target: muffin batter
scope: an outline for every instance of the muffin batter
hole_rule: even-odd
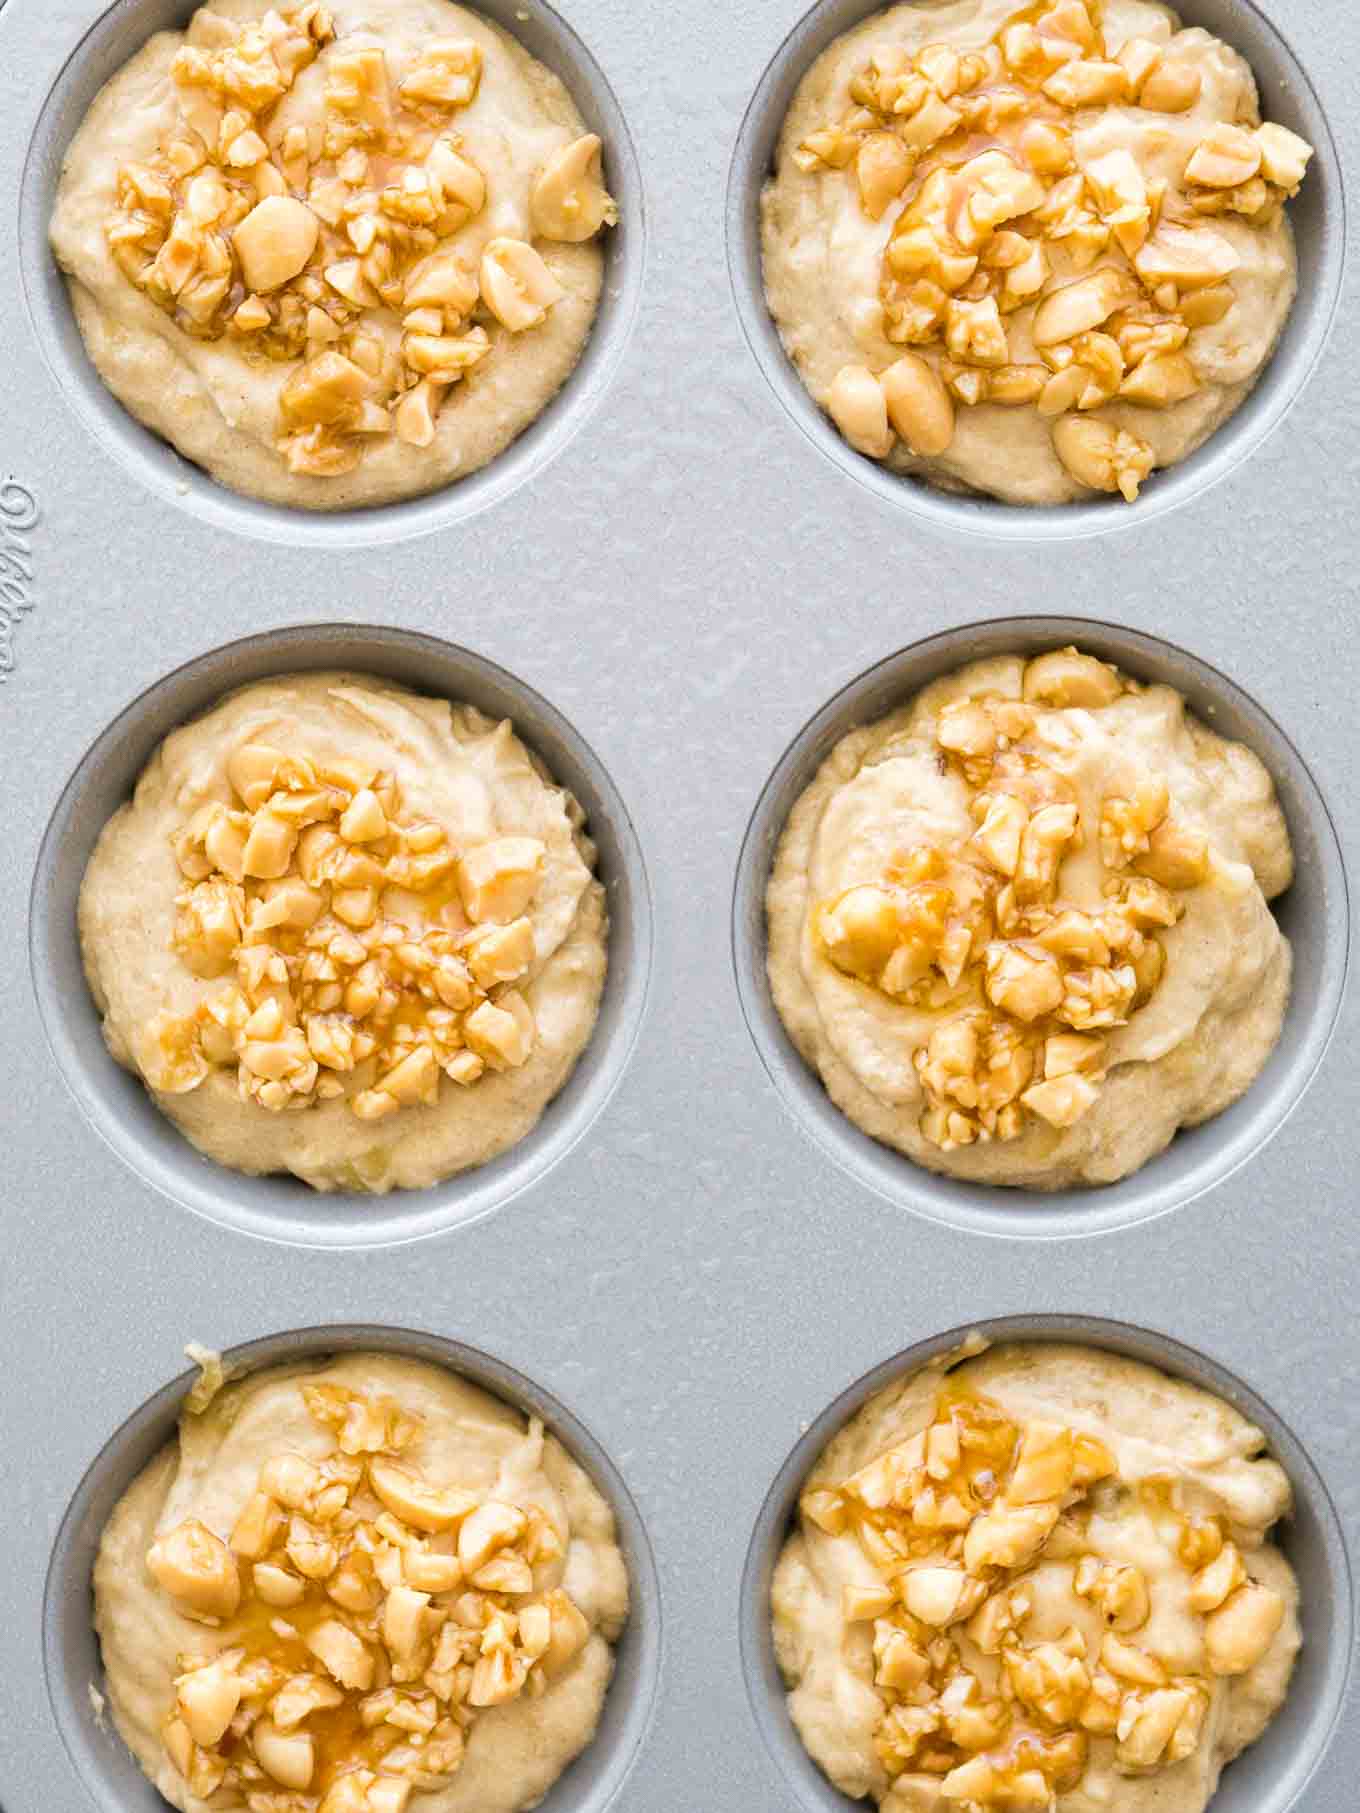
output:
[[[204,1154],[245,1173],[290,1171],[319,1190],[418,1188],[493,1157],[522,1139],[569,1075],[594,1026],[606,967],[606,914],[580,809],[501,722],[361,676],[331,673],[256,683],[168,738],[99,839],[81,888],[78,921],[86,970],[113,1056],[142,1076],[161,1107]]]
[[[66,156],[51,234],[92,363],[131,413],[231,488],[271,501],[321,510],[387,502],[435,489],[486,464],[542,411],[576,364],[597,308],[604,266],[597,236],[618,217],[603,181],[600,147],[559,80],[492,24],[447,0],[303,0],[280,12],[256,0],[215,0],[181,32],[158,33],[100,92]]]
[[[933,1365],[877,1394],[832,1441],[810,1475],[771,1589],[775,1644],[797,1730],[811,1755],[844,1794],[875,1799],[889,1813],[949,1813],[960,1806],[1017,1813],[1202,1813],[1224,1766],[1260,1735],[1284,1699],[1300,1641],[1295,1576],[1267,1533],[1290,1510],[1290,1486],[1279,1465],[1263,1456],[1264,1437],[1225,1402],[1143,1364],[1087,1347],[1028,1344],[1002,1347],[945,1371]]]
[[[1173,688],[1140,685],[1095,658],[1069,650],[978,661],[933,684],[899,712],[842,738],[795,806],[778,847],[767,894],[770,986],[785,1027],[838,1106],[862,1129],[931,1169],[982,1182],[1052,1189],[1118,1180],[1166,1146],[1177,1130],[1220,1113],[1248,1088],[1275,1047],[1288,1001],[1291,951],[1267,905],[1292,879],[1292,851],[1270,780],[1254,754],[1199,725]]]
[[[1296,258],[1284,205],[1302,183],[1312,149],[1290,131],[1261,122],[1255,80],[1241,56],[1201,28],[1182,30],[1170,8],[1144,0],[1045,0],[1018,10],[1014,0],[931,0],[890,8],[838,39],[808,71],[791,104],[763,205],[764,272],[769,306],[802,381],[855,449],[897,471],[1017,503],[1057,504],[1107,490],[1132,500],[1151,471],[1186,458],[1241,405],[1271,355],[1296,293]]]
[[[102,1537],[94,1575],[95,1613],[115,1726],[161,1794],[185,1813],[424,1813],[512,1813],[535,1804],[595,1733],[628,1606],[628,1582],[610,1511],[593,1483],[542,1426],[438,1367],[392,1356],[359,1353],[322,1364],[277,1367],[224,1387],[198,1415],[186,1409],[177,1438],[146,1468],[116,1507]]]

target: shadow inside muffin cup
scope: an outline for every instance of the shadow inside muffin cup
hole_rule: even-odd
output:
[[[321,624],[266,633],[201,656],[160,681],[125,709],[86,752],[56,806],[40,849],[30,902],[30,956],[33,984],[51,1049],[70,1091],[96,1131],[144,1180],[172,1199],[224,1226],[262,1237],[307,1246],[393,1245],[468,1223],[510,1199],[566,1154],[604,1106],[629,1060],[645,1003],[651,952],[650,891],[639,842],[623,801],[597,757],[575,729],[539,694],[481,656],[413,631]],[[476,706],[492,718],[510,718],[525,744],[583,807],[609,914],[608,966],[597,1023],[575,1067],[525,1138],[491,1161],[421,1190],[374,1195],[316,1192],[292,1176],[247,1177],[203,1157],[156,1105],[142,1082],[110,1056],[82,966],[76,915],[81,880],[97,839],[166,735],[244,684],[338,667],[377,676],[424,694]]]
[[[753,1717],[776,1769],[804,1813],[863,1813],[873,1802],[852,1800],[835,1789],[805,1750],[787,1709],[785,1688],[774,1656],[769,1592],[775,1566],[795,1523],[801,1486],[828,1442],[877,1391],[960,1348],[970,1335],[981,1335],[991,1345],[1019,1341],[1076,1342],[1142,1361],[1220,1396],[1263,1431],[1269,1452],[1285,1468],[1295,1493],[1292,1514],[1271,1532],[1299,1577],[1303,1644],[1287,1698],[1261,1739],[1226,1767],[1210,1813],[1284,1813],[1296,1804],[1335,1730],[1349,1671],[1353,1624],[1351,1568],[1343,1534],[1329,1490],[1296,1435],[1249,1386],[1206,1356],[1156,1331],[1095,1318],[1054,1314],[985,1319],[923,1340],[858,1380],[810,1422],[781,1469],[757,1517],[744,1570],[739,1611],[743,1670]]]
[[[1054,506],[1026,506],[947,490],[891,470],[853,449],[811,397],[786,352],[766,303],[762,270],[760,204],[763,187],[773,174],[780,131],[794,93],[814,62],[836,39],[886,9],[880,0],[823,0],[806,14],[777,50],[751,100],[738,135],[729,174],[726,213],[728,262],[735,304],[747,342],[766,380],[792,420],[816,447],[876,496],[952,532],[1035,541],[1077,539],[1142,524],[1189,501],[1238,467],[1279,424],[1305,386],[1326,344],[1338,302],[1345,259],[1346,207],[1341,163],[1322,100],[1281,27],[1249,0],[1174,0],[1183,26],[1201,26],[1240,52],[1255,72],[1263,117],[1304,136],[1316,149],[1304,186],[1288,208],[1298,254],[1299,292],[1278,344],[1254,388],[1233,416],[1189,458],[1150,477],[1135,504],[1103,497]]]
[[[661,1626],[659,1587],[652,1550],[642,1518],[616,1466],[587,1429],[557,1399],[500,1360],[450,1339],[402,1329],[347,1325],[277,1334],[232,1350],[224,1356],[232,1378],[301,1359],[317,1363],[341,1353],[376,1352],[422,1360],[464,1377],[525,1414],[538,1416],[592,1479],[610,1505],[630,1581],[630,1616],[615,1650],[615,1665],[598,1732],[540,1803],[545,1813],[602,1813],[615,1799],[650,1725],[659,1665]],[[96,1457],[74,1495],[56,1537],[45,1587],[43,1617],[44,1662],[50,1705],[71,1761],[101,1813],[164,1813],[167,1805],[119,1737],[107,1709],[95,1698],[104,1683],[99,1647],[93,1626],[92,1571],[102,1531],[119,1499],[156,1454],[174,1438],[183,1399],[198,1375],[186,1371],[166,1386],[129,1418]]]
[[[787,1107],[821,1147],[862,1182],[894,1202],[948,1224],[1000,1236],[1072,1237],[1143,1221],[1186,1203],[1221,1181],[1263,1145],[1291,1113],[1322,1060],[1340,1008],[1348,958],[1349,904],[1340,846],[1324,797],[1284,728],[1225,676],[1184,649],[1121,626],[1068,618],[1028,617],[988,622],[942,633],[888,658],[845,688],[804,727],[778,764],[755,807],[739,860],[733,907],[733,957],[743,1010],[761,1059]],[[1191,712],[1218,735],[1253,749],[1272,777],[1295,855],[1295,879],[1270,907],[1294,950],[1291,995],[1280,1039],[1257,1079],[1234,1105],[1197,1128],[1185,1129],[1140,1169],[1116,1183],[1046,1192],[967,1182],[933,1173],[861,1131],[829,1098],[818,1076],[804,1063],[780,1021],[768,981],[765,894],[775,853],[790,811],[832,749],[849,730],[875,722],[906,703],[933,681],[979,658],[1008,654],[1032,655],[1071,644],[1119,667],[1140,682],[1169,684],[1185,696]]]
[[[542,0],[471,0],[470,7],[516,40],[564,83],[589,129],[602,138],[606,181],[619,208],[619,223],[603,235],[604,273],[598,310],[577,365],[539,415],[488,465],[432,492],[399,502],[331,512],[292,509],[239,494],[220,483],[131,415],[106,387],[87,354],[62,275],[47,238],[64,156],[98,91],[158,31],[183,29],[199,6],[182,0],[115,0],[83,37],[57,76],[36,121],[20,185],[20,275],[33,329],[49,368],[71,406],[99,444],[154,493],[211,524],[266,541],[335,548],[380,545],[445,529],[508,496],[560,453],[587,420],[613,380],[634,325],[645,258],[645,215],[638,157],[623,111],[599,63],[568,22]]]

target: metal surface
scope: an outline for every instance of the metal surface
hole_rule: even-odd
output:
[[[811,49],[869,8],[834,0],[797,36],[802,0],[677,11],[657,0],[570,0],[568,30],[535,0],[486,5],[559,67],[607,138],[625,218],[613,248],[609,304],[586,363],[536,429],[479,480],[404,508],[326,521],[252,506],[211,485],[125,418],[87,371],[41,237],[61,149],[94,86],[154,27],[189,10],[153,0],[9,0],[0,13],[0,161],[11,177],[0,291],[6,382],[0,444],[0,756],[6,781],[4,1108],[8,1173],[0,1298],[8,1538],[0,1574],[0,1801],[9,1813],[152,1809],[160,1804],[89,1710],[88,1561],[102,1514],[169,1425],[189,1340],[272,1354],[409,1337],[544,1409],[617,1502],[639,1601],[602,1738],[545,1802],[550,1813],[841,1807],[789,1737],[763,1631],[763,1585],[801,1469],[882,1368],[979,1322],[1100,1339],[1211,1383],[1263,1418],[1300,1492],[1288,1543],[1305,1581],[1308,1652],[1288,1707],[1266,1741],[1228,1771],[1214,1813],[1350,1813],[1360,1766],[1360,1688],[1349,1676],[1360,1499],[1351,1309],[1360,1292],[1353,1153],[1360,1016],[1346,880],[1360,862],[1359,647],[1350,632],[1358,297],[1344,266],[1344,189],[1360,165],[1360,24],[1343,0],[1189,0],[1183,10],[1252,52],[1271,113],[1318,136],[1322,153],[1298,215],[1305,288],[1278,362],[1236,425],[1138,505],[1028,515],[891,484],[840,447],[781,369],[752,293],[750,207],[777,110]],[[1302,860],[1286,916],[1300,977],[1282,1050],[1247,1101],[1115,1190],[1035,1203],[940,1185],[855,1138],[788,1054],[762,985],[758,893],[781,811],[825,740],[979,642],[1078,637],[1148,676],[1172,678],[1273,765]],[[318,1203],[283,1183],[237,1181],[196,1160],[103,1054],[75,965],[70,909],[88,839],[165,726],[240,677],[338,657],[507,705],[596,817],[618,930],[605,1013],[588,1061],[520,1154],[418,1198]]]

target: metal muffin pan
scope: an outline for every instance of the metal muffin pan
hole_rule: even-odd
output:
[[[151,1813],[162,1804],[91,1709],[88,1562],[110,1503],[171,1428],[191,1339],[248,1362],[365,1343],[433,1354],[544,1414],[613,1498],[632,1566],[636,1607],[600,1737],[548,1796],[547,1813],[770,1813],[843,1807],[797,1746],[770,1663],[763,1590],[802,1474],[823,1440],[878,1382],[972,1329],[1096,1340],[1214,1386],[1262,1421],[1299,1495],[1284,1539],[1304,1580],[1307,1649],[1286,1711],[1224,1778],[1215,1813],[1352,1813],[1360,1764],[1360,1688],[1351,1676],[1360,1503],[1350,1310],[1360,1292],[1353,1153],[1359,1015],[1347,878],[1360,860],[1350,528],[1360,300],[1345,268],[1345,193],[1360,164],[1360,25],[1342,0],[1187,0],[1183,10],[1251,55],[1272,114],[1312,136],[1321,153],[1295,213],[1305,285],[1277,359],[1234,424],[1137,504],[1030,514],[888,480],[837,442],[782,363],[753,286],[753,205],[781,107],[811,54],[870,9],[862,0],[771,0],[680,15],[657,0],[488,1],[484,8],[548,58],[604,135],[624,223],[611,242],[607,301],[584,363],[537,426],[485,473],[434,497],[375,512],[311,518],[248,503],[217,487],[126,418],[89,373],[42,236],[61,152],[93,90],[149,32],[191,10],[164,0],[5,0],[0,6],[0,156],[11,175],[0,298],[9,376],[0,428],[0,725],[8,800],[0,904],[6,936],[3,1430],[11,1504],[0,1600],[0,1803],[8,1813]],[[1273,767],[1301,865],[1280,913],[1296,946],[1298,983],[1282,1047],[1245,1102],[1114,1189],[1039,1200],[942,1184],[854,1134],[791,1052],[764,989],[760,892],[783,811],[829,741],[975,650],[1079,638],[1145,678],[1168,678]],[[600,1025],[583,1064],[529,1141],[497,1164],[431,1191],[373,1202],[224,1174],[194,1156],[104,1053],[79,971],[70,910],[89,843],[164,730],[247,677],[343,661],[504,710],[588,807],[614,914],[613,965]]]

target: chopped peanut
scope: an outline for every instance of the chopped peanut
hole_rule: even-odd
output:
[[[1245,1674],[1264,1657],[1283,1621],[1285,1606],[1283,1599],[1271,1588],[1249,1581],[1237,1589],[1226,1602],[1207,1617],[1205,1623],[1206,1654],[1211,1672],[1220,1676]]]
[[[915,454],[931,456],[945,452],[953,441],[955,429],[955,410],[945,387],[928,362],[913,353],[906,353],[881,375],[880,381],[892,429]]]
[[[1130,503],[1136,499],[1141,485],[1151,473],[1154,462],[1151,446],[1138,437],[1107,422],[1084,416],[1063,415],[1054,425],[1053,444],[1064,465],[1078,482],[1092,489],[1109,492],[1120,492]]]
[[[209,1750],[221,1741],[236,1714],[245,1687],[236,1669],[220,1658],[179,1677],[177,1681],[177,1709],[197,1745]]]
[[[845,365],[838,373],[831,386],[827,407],[840,433],[856,451],[875,459],[886,458],[895,443],[895,433],[889,421],[888,404],[883,386],[867,367],[860,365]]]
[[[1036,311],[1031,330],[1036,346],[1041,348],[1063,342],[1104,324],[1112,314],[1136,300],[1137,288],[1133,281],[1111,267],[1105,267],[1092,275],[1049,294]]]
[[[427,45],[410,72],[399,85],[403,99],[451,109],[468,106],[475,97],[480,82],[483,60],[480,47],[471,41],[447,38],[433,40]]]
[[[504,923],[520,917],[529,906],[540,883],[545,857],[544,845],[530,837],[503,837],[482,845],[465,855],[457,865],[457,878],[464,907],[473,921]]]
[[[1185,174],[1187,182],[1217,188],[1234,188],[1255,176],[1260,168],[1262,155],[1260,143],[1248,132],[1234,125],[1219,123],[1212,127],[1199,144],[1187,163]]]
[[[987,958],[986,992],[992,1003],[1016,1019],[1029,1024],[1053,1012],[1063,1000],[1063,982],[1058,962],[1047,952],[1028,951],[1017,945],[997,943],[988,947]]]
[[[225,1543],[197,1520],[188,1519],[154,1543],[147,1557],[147,1566],[160,1587],[189,1614],[212,1618],[231,1617],[240,1602],[241,1585],[236,1563]]]
[[[1269,123],[1256,128],[1255,136],[1261,155],[1260,170],[1268,181],[1292,195],[1302,183],[1313,154],[1312,147],[1299,136],[1278,125]]]
[[[1189,111],[1197,102],[1202,91],[1202,77],[1200,71],[1185,63],[1169,62],[1162,60],[1143,82],[1138,103],[1148,110],[1175,114]]]
[[[1210,868],[1207,839],[1172,818],[1165,818],[1150,834],[1147,850],[1135,858],[1134,865],[1140,874],[1171,890],[1184,890],[1198,886],[1207,879]]]
[[[489,242],[483,252],[480,267],[480,288],[482,300],[504,327],[516,333],[538,326],[565,292],[542,258],[527,242],[508,237],[499,237]]]
[[[292,280],[306,267],[317,245],[321,225],[306,204],[290,196],[276,195],[262,199],[236,228],[233,237],[234,248],[241,262],[243,280],[250,291],[273,292]]]
[[[1026,700],[1061,709],[1076,707],[1095,709],[1112,704],[1124,693],[1123,682],[1115,668],[1069,647],[1037,658],[1027,665],[1024,677],[1024,696]]]
[[[601,141],[596,134],[586,134],[570,143],[548,160],[536,181],[531,194],[531,214],[535,230],[544,238],[572,242],[590,239],[604,227],[617,223],[618,209],[604,185],[601,167]]]

